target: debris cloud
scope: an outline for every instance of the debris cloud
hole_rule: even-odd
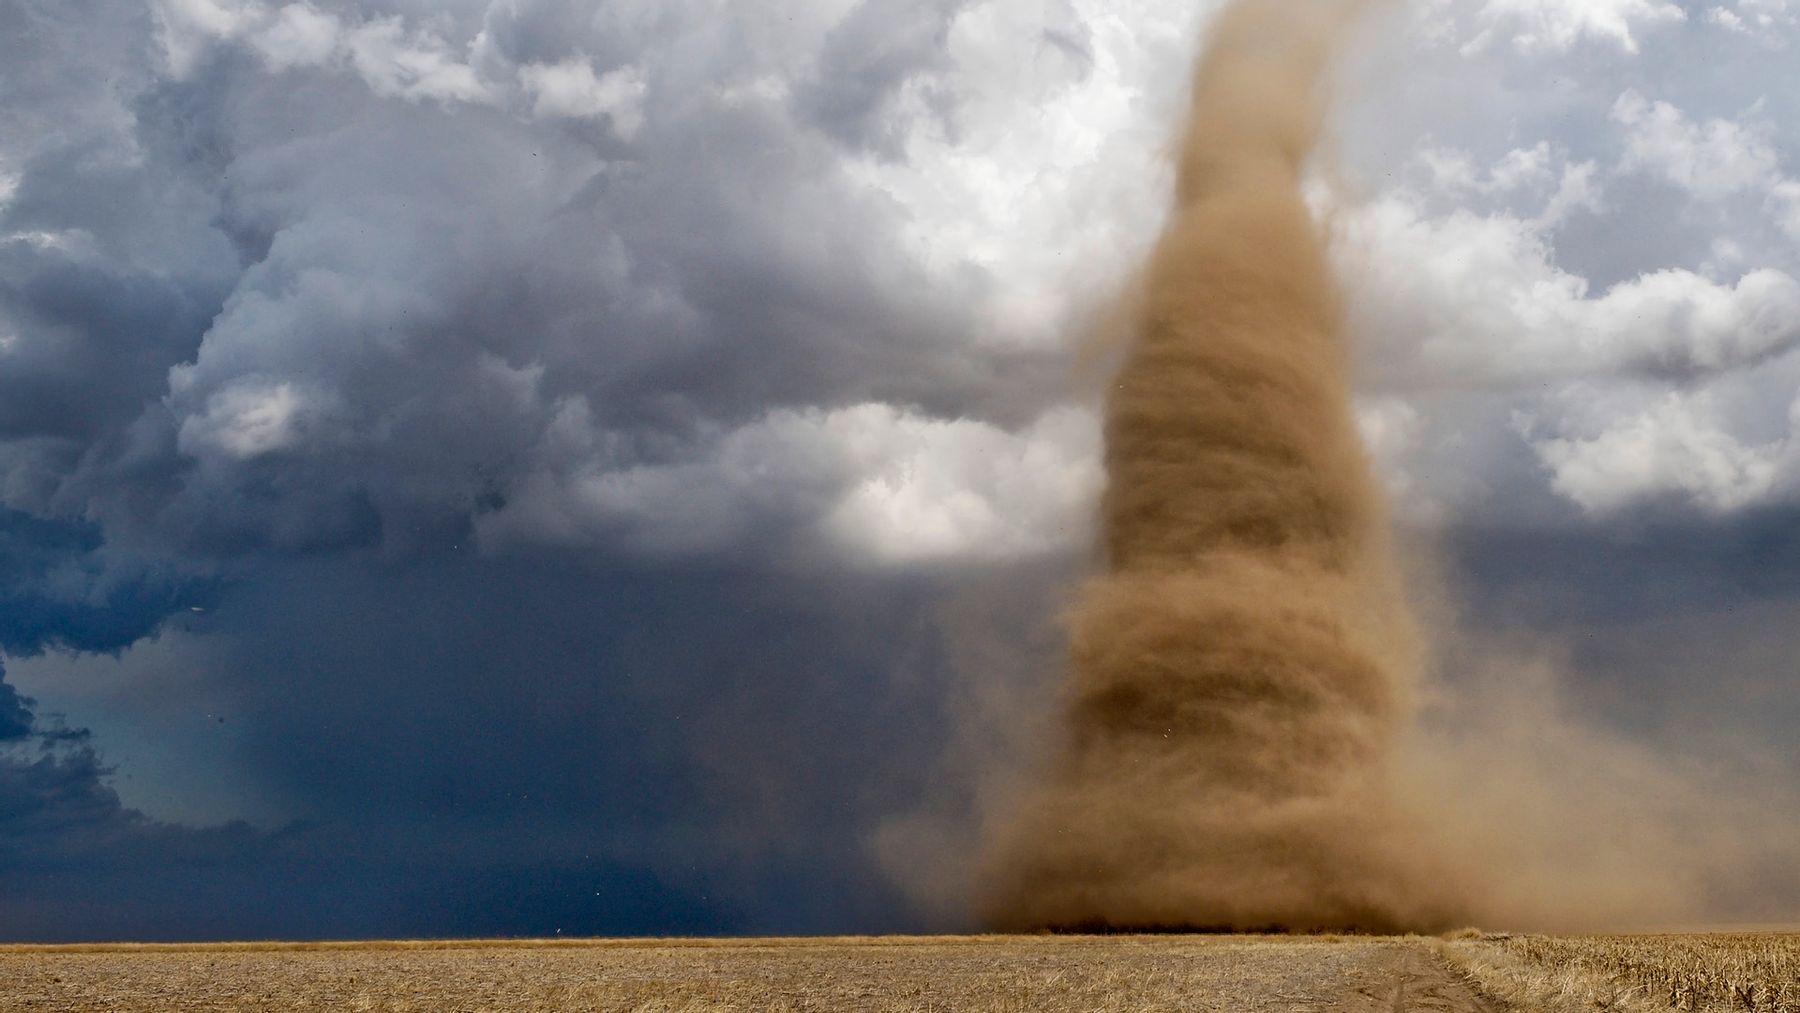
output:
[[[1357,12],[1357,3],[1239,0],[1219,14],[1197,69],[1190,116],[1179,152],[1175,209],[1143,272],[1130,336],[1105,404],[1107,491],[1100,511],[1105,570],[1082,589],[1069,621],[1073,665],[1062,753],[998,838],[986,900],[988,921],[998,928],[1397,930],[1438,927],[1461,916],[1450,885],[1432,878],[1392,787],[1397,750],[1411,717],[1420,653],[1393,562],[1383,499],[1353,421],[1340,300],[1300,181],[1322,121],[1326,70]]]

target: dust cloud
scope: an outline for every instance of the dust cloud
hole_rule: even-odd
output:
[[[1406,929],[1436,926],[1462,914],[1455,891],[1417,859],[1415,831],[1394,792],[1394,753],[1410,720],[1420,652],[1392,561],[1383,501],[1353,421],[1341,310],[1318,228],[1301,194],[1302,173],[1321,126],[1324,75],[1357,5],[1239,0],[1220,13],[1199,64],[1178,161],[1175,209],[1141,276],[1131,340],[1106,400],[1107,491],[1100,509],[1105,572],[1084,586],[1070,618],[1072,670],[1063,754],[1000,835],[986,906],[995,927]]]
[[[1791,765],[1746,739],[1679,742],[1622,731],[1576,697],[1566,648],[1536,636],[1527,640],[1474,629],[1453,611],[1456,590],[1439,580],[1423,580],[1413,598],[1432,636],[1434,654],[1418,717],[1399,748],[1396,781],[1404,807],[1418,815],[1416,852],[1464,889],[1468,921],[1491,928],[1539,931],[1631,931],[1792,924],[1800,906],[1800,802]]]
[[[1788,771],[1722,756],[1703,763],[1634,740],[1581,713],[1565,696],[1556,659],[1472,633],[1452,610],[1453,581],[1419,578],[1420,552],[1403,582],[1379,485],[1353,422],[1344,319],[1318,225],[1302,195],[1302,177],[1321,128],[1330,60],[1357,20],[1359,0],[1237,0],[1220,13],[1198,64],[1169,224],[1130,288],[1119,367],[1104,405],[1108,488],[1100,507],[1100,572],[1081,586],[1066,618],[1070,655],[1060,734],[1027,787],[987,814],[976,872],[982,919],[992,928],[1429,931],[1470,922],[1511,929],[1626,929],[1769,915],[1800,905],[1800,805]],[[1432,631],[1429,652],[1414,614]]]

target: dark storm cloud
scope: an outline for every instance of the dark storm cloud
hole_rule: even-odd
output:
[[[197,830],[157,823],[122,805],[108,781],[111,774],[84,728],[70,727],[58,715],[39,715],[36,702],[10,686],[0,664],[0,870],[9,886],[0,893],[0,916],[7,939],[163,936],[210,932],[195,881],[234,873],[268,858],[268,842],[243,825]],[[99,529],[86,523],[37,519],[13,510],[0,509],[0,648],[15,660],[48,650],[112,652],[154,633],[173,613],[210,603],[218,589],[212,581],[108,553]]]
[[[31,709],[32,700],[20,696],[14,688],[4,683],[0,683],[0,741],[14,741],[28,736],[31,732],[35,716]]]
[[[223,719],[246,729],[238,761],[274,804],[309,821],[279,831],[171,826],[135,812],[110,788],[100,742],[45,740],[45,723],[14,751],[8,931],[24,937],[825,930],[919,925],[868,845],[882,818],[918,802],[948,734],[937,610],[951,574],[845,576],[824,557],[777,573],[758,563],[854,476],[803,461],[818,452],[805,415],[758,432],[726,467],[780,467],[799,478],[732,540],[705,542],[712,558],[647,570],[604,549],[637,552],[642,523],[597,528],[600,554],[563,560],[529,550],[533,520],[587,476],[687,467],[664,514],[709,515],[711,446],[774,410],[827,411],[874,401],[1018,422],[1055,372],[1041,354],[970,351],[954,291],[936,293],[893,243],[894,208],[840,173],[842,145],[890,135],[895,90],[939,62],[950,8],[924,17],[881,5],[791,39],[736,11],[732,45],[713,49],[665,15],[615,23],[564,4],[515,3],[406,28],[393,45],[465,58],[471,74],[383,84],[356,61],[375,19],[321,6],[337,55],[276,67],[251,35],[219,39],[179,20],[187,4],[156,7],[168,53],[143,21],[28,5],[49,68],[78,57],[85,28],[142,75],[82,100],[109,109],[79,145],[51,130],[14,161],[5,298],[9,500],[21,509],[82,522],[20,520],[21,546],[69,557],[156,559],[167,585],[130,584],[75,613],[38,591],[8,603],[15,655],[46,647],[113,651],[153,632],[169,613],[222,650],[196,675]],[[756,88],[770,74],[822,95],[839,74],[860,105],[831,113]],[[472,555],[477,522],[504,513],[516,549],[495,559]],[[623,99],[583,88],[617,72]],[[195,599],[195,573],[229,576]],[[32,100],[71,101],[67,86]]]
[[[524,935],[731,931],[740,924],[729,910],[674,886],[648,869],[590,857],[576,846],[554,849],[457,848],[415,826],[405,838],[391,822],[373,829],[353,823],[297,824],[270,833],[237,823],[203,829],[159,822],[123,805],[107,782],[110,772],[83,733],[53,727],[36,732],[28,742],[0,744],[0,867],[8,885],[0,895],[1,937],[8,941],[155,940],[238,938],[413,937],[450,933]]]
[[[157,31],[108,7],[13,6],[39,44],[29,65],[50,81],[14,101],[41,111],[65,102],[106,110],[86,132],[56,128],[49,115],[13,156],[0,310],[11,334],[0,379],[14,505],[102,517],[114,532],[205,554],[268,546],[296,551],[379,543],[403,550],[465,536],[474,517],[533,496],[527,479],[545,472],[608,471],[700,454],[721,433],[774,410],[883,402],[1018,421],[1056,372],[1040,354],[970,350],[954,291],[937,293],[893,241],[894,208],[841,173],[836,133],[887,129],[906,116],[880,99],[940,59],[952,6],[929,16],[875,3],[788,40],[741,11],[742,45],[697,51],[673,13],[644,20],[579,15],[565,4],[510,4],[403,30],[350,9],[225,4],[244,25],[224,29],[194,13],[207,4],[155,4]],[[866,98],[852,125],[811,125],[795,100],[756,89],[783,78]],[[64,83],[51,72],[84,56],[90,32],[126,67],[101,88]],[[376,44],[451,66],[392,82],[371,62]],[[319,54],[281,34],[292,21],[326,40]]]
[[[250,731],[242,760],[273,799],[310,822],[272,831],[159,823],[119,799],[102,748],[0,683],[3,903],[11,938],[793,930],[909,925],[906,903],[880,873],[864,839],[884,813],[915,798],[942,738],[942,663],[931,648],[935,579],[835,578],[829,566],[787,576],[723,557],[763,555],[755,534],[696,567],[646,573],[605,553],[582,560],[472,558],[476,520],[512,509],[529,545],[532,500],[582,476],[705,459],[713,442],[773,410],[827,411],[871,401],[1016,421],[1052,372],[1041,354],[969,351],[952,291],[921,302],[928,285],[893,243],[894,208],[840,172],[841,145],[890,135],[893,93],[939,60],[951,7],[922,18],[891,4],[785,35],[739,9],[716,46],[682,28],[691,10],[632,19],[547,3],[498,4],[395,22],[354,7],[23,2],[4,5],[9,41],[0,243],[1,646],[16,660],[44,650],[120,651],[172,621],[227,648],[224,661],[197,675]],[[804,102],[756,90],[770,76],[825,95],[839,74],[856,101],[819,120]],[[791,508],[823,511],[844,475],[827,469]]]
[[[955,729],[947,703],[959,678],[945,610],[964,582],[939,576],[783,577],[737,566],[559,566],[546,560],[441,559],[372,573],[323,562],[267,570],[215,614],[228,633],[229,664],[253,676],[234,683],[223,706],[254,729],[244,761],[293,810],[323,819],[354,812],[372,839],[434,841],[482,862],[554,862],[571,853],[644,869],[672,885],[709,896],[714,917],[766,930],[822,931],[921,924],[878,867],[869,841],[883,820],[948,788],[937,763]],[[1010,576],[1011,584],[1052,585],[1054,574],[1035,567]]]
[[[90,734],[33,714],[31,701],[0,680],[0,864],[9,886],[0,899],[8,939],[669,932],[814,931],[908,924],[905,902],[879,874],[863,840],[881,815],[916,797],[939,741],[917,730],[940,725],[941,667],[924,647],[911,683],[887,680],[896,644],[921,643],[917,628],[930,622],[930,585],[803,588],[746,572],[645,572],[447,558],[389,568],[329,562],[267,566],[238,584],[220,609],[190,621],[229,643],[221,719],[252,724],[247,765],[292,811],[312,818],[271,833],[239,824],[198,829],[156,821],[122,804]],[[208,601],[212,588],[96,591],[93,532],[13,518],[0,562],[13,590],[0,609],[0,630],[13,657],[48,649],[116,650],[163,624],[174,602]]]
[[[957,593],[941,577],[780,579],[746,568],[602,566],[447,556],[374,566],[327,559],[262,566],[191,626],[223,641],[219,718],[251,727],[240,762],[298,822],[271,833],[240,825],[199,828],[162,823],[129,809],[107,783],[110,772],[87,733],[33,717],[9,689],[0,779],[0,862],[10,886],[0,900],[10,939],[52,938],[701,932],[815,932],[917,928],[923,923],[872,847],[884,819],[955,791],[938,763],[957,724],[945,711],[957,673],[942,609]],[[1000,583],[1053,586],[1058,575],[1034,569]]]
[[[103,764],[85,729],[68,727],[58,716],[38,716],[35,701],[17,693],[0,664],[0,865],[10,886],[0,898],[9,938],[24,939],[109,932],[118,923],[101,909],[106,893],[89,893],[119,863],[136,870],[131,886],[142,887],[158,869],[172,869],[182,858],[237,859],[250,832],[244,826],[197,832],[159,825],[122,806],[106,780],[112,771]],[[30,656],[47,649],[115,651],[154,631],[180,600],[204,600],[205,591],[161,584],[152,576],[115,573],[97,557],[101,539],[89,526],[35,520],[13,511],[0,511],[0,577],[8,588],[0,600],[0,648],[13,657]],[[135,917],[144,921],[155,916],[134,902]]]
[[[148,561],[109,551],[98,528],[90,523],[41,519],[0,507],[0,636],[0,652],[25,657],[50,648],[77,651],[116,651],[154,632],[171,612],[208,605],[218,592],[214,579],[167,564]]]

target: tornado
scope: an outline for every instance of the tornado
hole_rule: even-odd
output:
[[[1422,881],[1415,834],[1392,796],[1394,756],[1411,715],[1420,651],[1397,578],[1383,497],[1353,420],[1341,297],[1328,270],[1320,228],[1302,196],[1302,175],[1320,131],[1331,59],[1358,14],[1355,2],[1238,0],[1218,14],[1196,69],[1189,114],[1178,150],[1174,209],[1142,272],[1118,371],[1107,392],[1104,411],[1106,490],[1100,508],[1099,569],[1079,590],[1067,622],[1071,653],[1062,742],[996,838],[984,910],[994,929],[1393,931],[1434,928],[1458,916],[1442,885]]]

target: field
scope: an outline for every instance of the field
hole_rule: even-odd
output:
[[[10,1011],[167,1011],[314,1010],[506,1011],[591,1010],[672,1013],[711,1011],[1117,1011],[1201,1010],[1240,1013],[1352,1013],[1618,1010],[1800,1010],[1800,935],[1581,937],[1467,935],[1457,938],[1206,936],[1054,936],[705,940],[498,941],[158,946],[0,947],[0,1008]]]
[[[139,1010],[460,1010],[753,1011],[1104,1011],[1199,1010],[1268,1013],[1308,1010],[1383,1013],[1396,1010],[1499,1011],[1476,997],[1423,940],[1235,937],[1054,937],[945,938],[278,946],[15,948],[0,950],[0,998],[10,1011]]]
[[[1800,1012],[1800,933],[1716,933],[1712,934],[1560,937],[1532,936],[1490,936],[1460,939],[1441,945],[1445,956],[1490,993],[1507,998],[1518,1009],[1547,1011],[1610,1009],[1627,1013],[1656,1010]]]

